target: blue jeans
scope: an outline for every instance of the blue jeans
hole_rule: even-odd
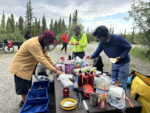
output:
[[[129,73],[130,62],[123,64],[112,64],[111,77],[117,79],[115,78],[119,78],[119,84],[122,84],[123,89],[126,91],[127,87],[127,80]]]

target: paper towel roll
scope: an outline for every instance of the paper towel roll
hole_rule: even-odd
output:
[[[118,87],[113,86],[115,87],[110,87],[110,95],[114,97],[123,99],[125,95],[125,93],[123,89],[124,88]]]

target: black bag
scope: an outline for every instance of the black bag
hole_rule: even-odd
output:
[[[99,57],[94,58],[93,63],[93,65],[95,68],[96,66],[98,71],[102,71],[103,74],[103,68],[104,64],[103,64],[101,56],[97,56]]]

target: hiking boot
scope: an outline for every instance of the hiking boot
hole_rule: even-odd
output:
[[[24,104],[23,100],[21,100],[19,104],[19,107],[22,107]]]

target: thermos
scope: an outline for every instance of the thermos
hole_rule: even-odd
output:
[[[94,76],[92,70],[90,75],[89,73],[89,83],[94,89]]]
[[[86,72],[85,75],[83,77],[83,85],[85,84],[89,84],[88,83],[89,78]]]
[[[78,87],[81,87],[82,85],[82,80],[83,74],[82,76],[82,71],[80,69],[78,79]]]

